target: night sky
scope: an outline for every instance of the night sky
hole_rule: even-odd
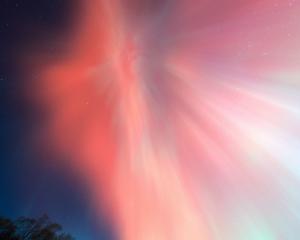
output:
[[[38,217],[45,213],[78,240],[108,240],[112,239],[133,240],[157,239],[168,240],[298,240],[300,233],[300,42],[300,1],[292,0],[224,0],[220,1],[198,0],[0,0],[0,216],[14,219],[20,216]]]
[[[21,0],[17,1],[7,0],[0,0],[0,137],[0,216],[14,218],[21,216],[39,216],[45,213],[49,215],[50,219],[61,224],[66,232],[70,233],[78,239],[112,239],[108,225],[106,220],[96,226],[93,220],[96,216],[87,203],[87,192],[84,186],[70,173],[66,174],[54,164],[43,165],[46,159],[51,162],[54,158],[58,159],[62,156],[51,156],[55,154],[41,154],[36,151],[35,147],[28,143],[32,137],[32,132],[41,124],[43,117],[40,110],[28,102],[22,91],[29,80],[23,73],[23,67],[19,60],[22,55],[30,54],[30,50],[37,42],[44,47],[40,51],[54,58],[57,53],[57,47],[63,39],[63,35],[69,29],[72,18],[72,10],[75,1],[57,0]]]

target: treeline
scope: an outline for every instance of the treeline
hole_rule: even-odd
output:
[[[62,227],[58,224],[51,221],[47,215],[43,215],[42,217],[35,219],[34,218],[20,217],[16,220],[12,220],[5,218],[0,217],[0,239],[3,240],[75,240],[70,234],[64,233]]]

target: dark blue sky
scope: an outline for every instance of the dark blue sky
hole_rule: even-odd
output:
[[[46,212],[53,221],[60,223],[66,232],[70,233],[80,240],[107,239],[112,239],[109,225],[105,219],[101,222],[95,220],[96,216],[88,203],[88,195],[84,185],[80,184],[74,175],[54,166],[44,165],[52,159],[59,160],[62,156],[47,153],[38,156],[27,143],[35,129],[39,125],[42,118],[37,110],[23,98],[22,92],[27,80],[19,71],[20,67],[18,60],[19,55],[27,51],[34,42],[45,42],[47,49],[47,44],[50,52],[52,48],[50,36],[56,39],[67,30],[72,19],[72,8],[76,1],[56,0],[0,0],[0,216],[14,218],[21,216],[39,216]],[[47,43],[44,39],[47,34]]]

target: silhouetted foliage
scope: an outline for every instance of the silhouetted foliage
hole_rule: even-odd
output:
[[[38,219],[21,217],[14,221],[4,218],[0,218],[0,239],[3,240],[74,240],[74,238],[70,235],[62,232],[62,227],[58,224],[50,221],[47,215],[44,215]]]

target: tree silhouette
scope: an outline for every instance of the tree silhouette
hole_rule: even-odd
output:
[[[21,217],[13,221],[9,219],[3,218],[0,217],[0,239],[3,240],[74,240],[74,238],[69,234],[62,232],[62,228],[59,224],[51,222],[47,215],[43,215],[43,216],[37,219],[31,218]]]

